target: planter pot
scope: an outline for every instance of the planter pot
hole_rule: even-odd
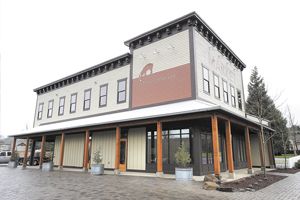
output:
[[[18,162],[16,161],[9,161],[8,166],[10,168],[16,168],[18,166]]]
[[[48,163],[43,163],[42,166],[42,171],[48,172],[53,171],[53,164],[54,166],[53,162],[46,162]]]
[[[175,168],[175,170],[176,180],[185,181],[191,181],[193,177],[193,168]]]
[[[91,168],[91,174],[96,175],[103,175],[104,173],[104,164],[93,164]]]

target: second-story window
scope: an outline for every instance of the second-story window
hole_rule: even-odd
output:
[[[58,116],[59,115],[63,115],[64,113],[65,99],[65,97],[60,97],[59,102]]]
[[[70,113],[72,113],[76,112],[76,107],[77,97],[77,93],[75,93],[71,95],[70,104]]]
[[[224,97],[224,102],[227,103],[229,102],[228,99],[229,101],[228,96],[228,86],[226,81],[224,79],[223,81],[223,97],[224,95],[223,99]]]
[[[231,105],[234,107],[236,107],[236,100],[235,93],[235,89],[231,84],[230,88],[231,92]]]
[[[91,89],[87,89],[89,90],[85,90],[84,93],[84,105],[83,110],[89,110],[90,109],[91,101]]]
[[[238,106],[239,109],[242,110],[242,100],[241,91],[237,90],[237,94]]]
[[[47,118],[51,118],[53,113],[53,108],[54,100],[50,100],[48,103],[48,109],[47,114]]]
[[[219,77],[218,76],[214,74],[213,76],[214,78],[214,89],[215,97],[220,99],[220,90]]]
[[[121,79],[123,80],[118,80],[118,88],[117,99],[117,103],[121,103],[126,102],[126,91],[127,79]]]
[[[37,119],[40,120],[42,119],[43,107],[44,103],[40,103],[38,107],[38,112]]]
[[[209,72],[207,68],[203,67],[203,88],[204,92],[209,93],[210,93],[210,89],[209,76]]]
[[[106,85],[101,85],[100,88],[100,94],[99,103],[99,107],[103,107],[107,105],[107,96],[108,84],[104,84]]]

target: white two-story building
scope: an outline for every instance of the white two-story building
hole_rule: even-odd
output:
[[[87,169],[95,151],[99,149],[103,155],[104,168],[119,171],[136,171],[154,173],[173,173],[176,165],[174,155],[180,145],[184,143],[191,156],[194,176],[212,173],[218,176],[222,170],[233,174],[235,169],[248,168],[250,173],[253,166],[261,166],[261,162],[265,156],[266,166],[274,166],[274,160],[271,141],[264,146],[260,139],[260,127],[253,117],[249,119],[245,112],[245,99],[242,73],[245,65],[237,56],[199,16],[193,12],[126,41],[125,45],[129,47],[130,52],[35,89],[37,100],[33,128],[15,136],[15,139],[24,138],[45,142],[54,142],[54,163],[61,168],[66,167],[77,167]]]

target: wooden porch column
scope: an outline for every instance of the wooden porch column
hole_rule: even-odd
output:
[[[60,146],[60,156],[59,165],[59,169],[62,169],[63,167],[64,152],[64,147],[65,139],[65,135],[63,132],[61,136],[61,140],[60,143],[61,141]]]
[[[218,129],[218,120],[216,115],[214,115],[211,117],[212,133],[213,150],[214,164],[214,173],[216,177],[219,177],[220,175],[220,159],[219,146]]]
[[[84,150],[84,158],[83,169],[84,171],[88,171],[89,165],[88,167],[89,161],[89,139],[90,133],[88,129],[87,129],[85,133],[85,137]]]
[[[264,156],[265,156],[264,153],[265,152],[264,149],[263,144],[263,140],[261,130],[259,133],[259,145],[260,157],[261,165],[261,169],[262,171],[265,167],[265,164],[264,159],[265,161]]]
[[[158,175],[162,175],[163,171],[163,167],[162,154],[162,125],[160,121],[158,121],[157,124],[157,160],[156,158],[157,164],[157,169],[156,174]]]
[[[245,138],[246,142],[245,140],[246,146],[246,156],[247,162],[248,174],[253,174],[252,162],[251,147],[250,138],[249,129],[247,126],[245,129]]]
[[[12,150],[12,154],[14,154],[15,153],[16,143],[17,138],[15,136],[13,139]]]
[[[44,135],[42,136],[41,147],[40,157],[39,164],[39,168],[42,169],[44,155],[45,153],[45,146],[46,136]]]
[[[225,123],[226,139],[226,143],[227,159],[227,163],[229,172],[229,176],[230,178],[234,178],[234,164],[233,159],[232,144],[232,140],[231,127],[231,123],[228,119]]]
[[[115,174],[119,174],[119,170],[120,158],[120,144],[121,132],[120,127],[116,127],[116,144],[115,155],[116,153],[115,158],[115,168],[114,172]]]
[[[29,137],[27,137],[26,141],[26,145],[25,150],[23,162],[23,169],[25,169],[27,165],[27,161],[28,151],[29,141]]]

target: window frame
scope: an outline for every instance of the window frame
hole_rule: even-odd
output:
[[[43,103],[39,103],[38,106],[37,119],[38,120],[42,120],[43,112],[44,103],[42,102]],[[39,113],[41,113],[40,117],[39,118]],[[40,105],[41,107],[41,112],[40,109]]]
[[[70,96],[70,115],[72,113],[76,113],[77,103],[77,93],[72,93]],[[72,96],[75,95],[75,103],[72,103]],[[72,109],[72,104],[75,104],[75,108],[73,112],[71,109]]]
[[[232,107],[236,108],[236,97],[235,88],[231,83],[230,86],[230,92],[231,96],[230,94],[231,99],[231,103]],[[232,91],[232,87],[233,89],[233,94]],[[234,98],[234,102],[233,100]]]
[[[127,78],[124,78],[117,81],[117,104],[124,103],[127,101]],[[125,81],[125,90],[119,91],[119,86],[120,82],[122,82]],[[119,101],[119,97],[121,92],[125,92],[125,99],[121,101]]]
[[[225,103],[229,104],[229,99],[228,86],[228,82],[226,80],[222,79],[222,83],[223,93],[223,99]],[[227,91],[224,90],[224,84],[225,82],[226,86]],[[226,97],[227,97],[227,101],[226,102],[225,94],[227,94]]]
[[[202,72],[203,86],[203,92],[209,95],[210,95],[210,79],[209,81],[210,77],[209,74],[209,69],[203,65],[202,66]],[[204,74],[204,70],[207,70],[208,78],[208,80],[206,80]],[[207,82],[208,86],[208,91],[205,90],[205,82]]]
[[[54,100],[54,99],[50,100],[48,102],[47,117],[48,118],[52,118],[53,114]],[[52,103],[51,114],[51,116],[49,115],[50,107],[49,108],[50,104],[51,103]]]
[[[220,79],[218,75],[214,73],[213,72],[213,76],[214,90],[214,94],[215,98],[219,99],[220,100],[221,99],[220,90]],[[218,80],[218,85],[216,85],[215,76]],[[216,94],[216,87],[218,90],[218,97]]]
[[[59,98],[58,109],[58,116],[60,116],[64,115],[65,107],[65,96]],[[60,104],[62,98],[63,100],[63,105],[61,106]],[[61,115],[60,113],[60,109],[63,108],[63,111]]]
[[[108,90],[108,83],[100,85],[99,96],[99,107],[106,107],[107,105]],[[106,97],[106,99],[105,104],[101,105],[101,99],[102,97]],[[101,90],[104,86],[106,89],[105,95],[101,95]]]
[[[85,111],[90,110],[91,106],[91,101],[92,95],[91,91],[92,93],[92,88],[91,88],[84,90],[83,107],[83,111]],[[90,99],[85,99],[86,97],[86,93],[89,92],[90,93],[89,98]],[[87,109],[85,106],[87,101],[89,101],[89,106]]]

